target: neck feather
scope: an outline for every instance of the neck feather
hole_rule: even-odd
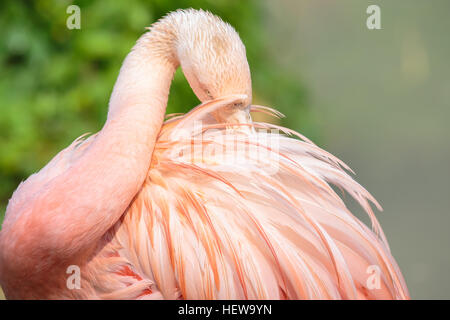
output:
[[[162,21],[153,25],[150,32],[148,32],[141,37],[126,58],[121,68],[119,76],[115,84],[114,89],[109,104],[108,121],[124,110],[130,108],[136,105],[147,105],[152,110],[152,114],[164,116],[166,106],[168,98],[170,86],[174,73],[179,64],[175,49],[176,33],[174,26],[166,22]]]

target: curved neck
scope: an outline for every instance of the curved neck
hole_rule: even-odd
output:
[[[79,188],[80,199],[86,199],[87,202],[95,200],[95,212],[89,213],[91,223],[79,223],[83,226],[77,230],[77,238],[85,238],[87,243],[93,243],[117,222],[141,187],[146,178],[155,144],[163,122],[172,78],[179,63],[173,58],[173,46],[166,46],[165,50],[160,50],[155,42],[160,40],[151,31],[141,37],[126,58],[114,87],[110,100],[107,121],[89,151],[77,165],[79,174],[87,172],[100,172],[104,175],[96,181],[88,181],[90,188]],[[87,183],[81,183],[78,174],[74,188]],[[85,203],[85,207],[92,207],[91,203]],[[92,200],[91,194],[97,194],[96,198]],[[79,218],[83,219],[83,214],[79,214]],[[79,240],[79,249],[83,240]]]
[[[33,256],[37,258],[15,271],[18,277],[39,267],[41,271],[50,268],[63,267],[65,263],[80,264],[87,258],[100,239],[120,218],[141,187],[147,175],[154,147],[163,121],[172,77],[178,64],[170,57],[171,51],[155,53],[151,32],[142,36],[124,62],[110,100],[107,122],[95,138],[87,141],[87,147],[82,151],[71,147],[64,152],[73,152],[79,154],[64,172],[57,171],[50,180],[42,173],[38,173],[45,183],[36,186],[32,180],[27,180],[16,199],[26,199],[26,206],[18,207],[10,206],[9,211],[23,210],[16,214],[18,222],[10,222],[9,232],[14,232],[20,240],[24,257]],[[28,228],[19,230],[11,224],[33,225],[32,232]],[[44,191],[31,193],[26,191],[39,188]],[[48,256],[48,252],[52,252],[52,259],[41,259]],[[38,215],[24,214],[30,209]],[[37,261],[43,261],[44,266],[38,266]],[[50,165],[49,170],[60,170]],[[10,250],[13,256],[16,250]],[[61,268],[57,272],[64,272]]]
[[[159,33],[154,30],[143,35],[138,41],[126,58],[121,68],[120,73],[116,82],[109,102],[108,121],[116,117],[117,114],[139,105],[146,105],[151,111],[151,116],[156,116],[160,115],[163,119],[168,98],[171,82],[175,71],[179,64],[176,58],[173,45],[173,41],[168,41]]]

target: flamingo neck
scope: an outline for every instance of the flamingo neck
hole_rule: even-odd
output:
[[[148,109],[148,117],[161,119],[161,125],[167,103],[171,82],[175,71],[179,64],[171,41],[156,31],[152,31],[143,35],[138,41],[126,58],[122,66],[112,94],[109,103],[108,120],[117,119],[118,115],[128,111],[133,108],[141,106]]]

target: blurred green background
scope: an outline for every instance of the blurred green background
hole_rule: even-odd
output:
[[[106,118],[108,100],[122,61],[144,29],[169,11],[190,7],[210,10],[232,24],[237,30],[246,46],[253,79],[254,102],[275,107],[287,115],[282,124],[299,131],[346,162],[356,171],[357,178],[381,203],[386,210],[378,216],[405,277],[413,298],[449,298],[450,280],[446,273],[450,270],[449,195],[450,130],[448,125],[450,92],[449,64],[450,46],[448,39],[450,2],[445,0],[423,1],[419,0],[375,1],[355,0],[323,1],[267,0],[263,1],[217,0],[169,1],[165,0],[83,1],[46,0],[26,1],[9,0],[0,3],[0,220],[3,216],[9,197],[20,182],[43,166],[56,154],[81,134],[100,130]],[[185,112],[199,103],[180,71],[176,73],[169,99],[168,112]],[[381,8],[382,30],[367,30],[366,25],[366,9],[369,4],[378,4]],[[81,7],[81,30],[68,30],[66,26],[66,7],[72,3]],[[355,207],[357,215],[366,220]]]

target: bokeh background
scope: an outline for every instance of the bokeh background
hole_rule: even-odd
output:
[[[32,1],[8,0],[0,2],[0,223],[3,218],[9,197],[20,182],[43,166],[59,151],[83,133],[100,131],[106,117],[108,99],[123,59],[146,27],[172,9],[193,7],[210,10],[232,24],[238,31],[246,46],[253,79],[254,102],[275,107],[287,116],[281,124],[299,131],[349,164],[356,172],[356,178],[383,204],[384,210],[378,216],[413,297],[417,299],[450,299],[450,232],[450,190],[450,128],[447,123],[450,116],[449,18],[450,2],[445,0],[372,0],[311,1],[286,0],[272,1],[213,0],[171,1],[164,0],[86,1],[40,0]],[[177,72],[169,97],[168,112],[185,112],[199,103],[181,72]],[[366,9],[371,3],[381,6],[381,30],[368,30],[366,26]],[[76,3],[81,9],[81,30],[68,30],[66,26],[66,7]],[[358,208],[349,203],[361,219],[367,221]]]

